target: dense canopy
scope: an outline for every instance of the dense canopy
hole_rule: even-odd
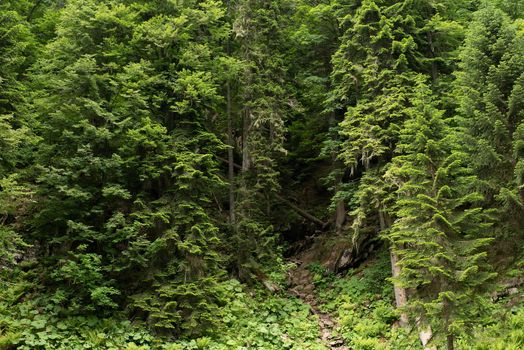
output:
[[[0,5],[0,350],[33,349],[295,350],[524,349],[524,0],[1,0]]]

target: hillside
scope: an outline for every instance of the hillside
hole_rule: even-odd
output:
[[[524,0],[1,0],[0,5],[0,350],[28,349],[217,350],[378,350],[435,349],[510,350],[524,347]]]

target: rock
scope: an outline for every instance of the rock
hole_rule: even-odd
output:
[[[518,288],[514,287],[509,289],[508,290],[507,292],[509,296],[513,295],[520,293],[519,292]]]
[[[338,340],[331,341],[329,345],[333,347],[334,346],[340,346],[344,345],[344,342],[340,339],[336,339]]]
[[[271,293],[275,293],[279,291],[280,290],[279,286],[272,282],[267,280],[263,280],[262,283],[266,289],[270,291]]]
[[[335,266],[335,270],[337,271],[346,269],[350,267],[353,262],[354,257],[351,249],[343,249],[342,253]]]

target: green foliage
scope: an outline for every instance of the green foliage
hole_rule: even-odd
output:
[[[111,318],[103,318],[92,315],[86,316],[65,315],[52,299],[30,299],[21,303],[17,302],[21,295],[28,295],[34,286],[25,282],[26,278],[10,278],[20,282],[16,285],[12,284],[2,290],[0,306],[0,349],[9,349],[15,346],[20,349],[142,349],[208,349],[212,350],[237,349],[298,349],[325,350],[318,339],[319,331],[317,321],[310,313],[309,307],[301,303],[296,299],[275,295],[268,295],[262,290],[246,291],[237,280],[229,280],[221,283],[218,287],[222,300],[221,308],[212,310],[215,326],[205,335],[196,336],[193,331],[193,339],[170,341],[146,330],[146,324],[138,322],[132,323],[126,320],[124,314],[114,313]]]
[[[523,331],[524,321],[524,314],[521,308],[515,308],[512,312],[506,315],[501,315],[502,317],[500,322],[493,322],[493,324],[487,327],[478,327],[473,337],[462,339],[459,343],[460,349],[473,350],[485,350],[490,349],[499,350],[506,349],[510,350],[523,348],[524,344],[524,335]]]
[[[520,150],[520,126],[522,119],[521,107],[523,99],[522,88],[524,41],[519,20],[514,21],[503,11],[487,1],[475,15],[475,19],[470,27],[461,54],[460,69],[457,74],[456,91],[458,102],[459,121],[468,133],[467,143],[473,156],[470,160],[472,167],[482,181],[482,190],[486,195],[486,203],[498,212],[497,232],[502,235],[509,234],[516,228],[521,226],[520,217],[517,213],[522,204]]]
[[[320,342],[318,338],[319,331],[317,322],[310,314],[309,307],[296,300],[278,296],[270,296],[257,292],[254,298],[245,293],[239,283],[231,280],[225,287],[230,291],[229,300],[223,309],[222,324],[210,338],[198,339],[181,343],[184,349],[197,349],[204,348],[212,350],[241,349],[303,349],[320,350],[326,349]],[[204,341],[209,345],[203,347],[198,344]]]
[[[436,88],[451,70],[453,51],[460,45],[461,28],[448,14],[447,1],[440,4],[429,1],[364,1],[356,9],[349,9],[341,21],[344,31],[339,48],[332,58],[333,68],[331,73],[332,87],[326,103],[334,110],[343,111],[344,119],[339,125],[340,142],[337,154],[350,170],[350,176],[357,176],[361,179],[353,197],[352,226],[356,234],[371,226],[379,226],[378,215],[391,215],[389,199],[394,188],[383,180],[385,168],[392,158],[404,122],[410,118],[409,112],[419,81],[430,75]],[[384,217],[380,229],[386,228],[394,218]]]
[[[449,123],[433,105],[428,88],[421,84],[413,108],[409,110],[414,116],[405,122],[397,149],[397,154],[386,174],[386,179],[398,187],[395,210],[397,218],[387,236],[399,258],[400,274],[398,281],[404,288],[417,288],[417,293],[410,297],[410,307],[414,310],[413,317],[420,317],[419,325],[428,322],[432,325],[435,343],[442,333],[451,336],[464,331],[470,321],[478,318],[486,301],[485,288],[494,275],[486,262],[487,246],[493,241],[488,236],[492,218],[480,206],[483,196],[477,191],[478,179],[466,165],[467,155],[458,141],[464,136],[449,127]]]
[[[315,263],[308,265],[325,311],[338,314],[341,334],[353,349],[416,349],[416,334],[395,326],[400,312],[408,312],[414,328],[431,325],[436,345],[457,338],[458,346],[485,349],[490,335],[501,348],[522,348],[521,310],[510,315],[488,301],[486,292],[494,286],[494,268],[502,272],[523,254],[518,242],[522,241],[524,185],[524,7],[522,1],[432,0],[286,0],[282,1],[152,0],[4,0],[0,5],[0,349],[314,349],[323,349],[317,320],[305,304],[280,292],[287,288],[281,230],[294,231],[297,241],[319,229],[300,220],[318,221],[307,213],[318,215],[323,232],[335,227],[339,238],[353,239],[354,253],[363,254],[367,238],[382,237],[398,260],[399,275],[389,280],[391,267],[384,249],[377,260],[339,279]],[[407,288],[408,305],[400,311],[394,309],[391,281],[396,288]],[[270,296],[258,288],[268,280],[281,290]],[[500,251],[511,245],[507,259],[499,264]],[[505,327],[488,320],[500,316]]]
[[[32,77],[35,88],[31,110],[39,124],[37,130],[42,139],[33,171],[37,174],[39,203],[34,207],[35,215],[29,222],[32,239],[51,253],[43,259],[45,279],[62,305],[81,312],[124,307],[130,296],[132,301],[128,308],[142,310],[153,326],[180,331],[182,319],[187,322],[183,330],[192,329],[207,318],[199,315],[209,313],[207,301],[214,300],[212,288],[220,277],[219,259],[214,247],[219,244],[218,231],[208,210],[211,195],[224,185],[217,172],[217,162],[212,155],[223,150],[221,141],[205,127],[206,115],[217,109],[218,85],[211,73],[216,70],[212,56],[191,61],[183,58],[194,53],[195,44],[203,52],[210,50],[209,45],[223,37],[223,13],[215,2],[178,6],[167,13],[152,13],[150,8],[113,2],[71,1],[61,12],[56,38],[47,45],[45,52],[35,65]],[[177,34],[181,39],[174,45],[159,27],[180,24]],[[150,50],[152,42],[165,48],[160,51]],[[202,31],[210,31],[211,37],[196,36]],[[182,61],[166,70],[176,57]],[[201,26],[197,31],[190,22],[198,22]]]
[[[405,330],[393,327],[394,323],[398,321],[399,315],[393,304],[393,293],[392,288],[388,280],[390,276],[390,270],[389,259],[387,251],[383,250],[364,267],[354,271],[350,270],[346,276],[340,277],[332,275],[328,275],[316,283],[319,297],[323,302],[322,311],[333,313],[338,316],[339,324],[338,331],[351,348],[363,350],[372,349],[418,349],[416,335],[410,334]]]

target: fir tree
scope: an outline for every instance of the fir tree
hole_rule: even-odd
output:
[[[241,157],[240,173],[237,179],[236,208],[236,220],[233,230],[233,249],[238,252],[234,268],[242,280],[250,279],[252,274],[260,269],[260,262],[269,261],[274,249],[275,231],[271,224],[272,210],[275,194],[279,189],[279,159],[286,153],[283,147],[285,130],[284,124],[291,108],[287,93],[287,73],[285,67],[282,46],[286,45],[284,33],[284,21],[290,5],[289,1],[279,2],[262,2],[250,0],[235,1],[233,17],[234,50],[231,54],[242,63],[242,69],[239,73],[237,90],[235,98],[237,117],[237,133],[241,140],[239,152]]]
[[[404,122],[410,118],[407,112],[411,105],[420,74],[431,76],[435,83],[439,77],[439,70],[450,69],[441,66],[439,59],[450,49],[443,46],[437,49],[438,38],[445,37],[445,31],[436,29],[438,23],[447,23],[433,2],[389,1],[383,2],[368,0],[362,2],[355,12],[346,17],[344,24],[347,28],[341,39],[341,45],[332,60],[334,67],[332,74],[333,86],[330,99],[331,108],[346,110],[344,120],[340,123],[342,142],[339,156],[350,169],[350,175],[361,178],[354,196],[354,205],[350,213],[353,231],[358,235],[364,231],[387,230],[395,216],[391,185],[383,181],[384,171],[391,160]],[[396,285],[395,292],[398,307],[406,302],[406,292]],[[391,259],[393,276],[399,275],[399,267],[395,265],[397,258],[392,251]],[[401,323],[406,323],[407,319],[403,314]]]

